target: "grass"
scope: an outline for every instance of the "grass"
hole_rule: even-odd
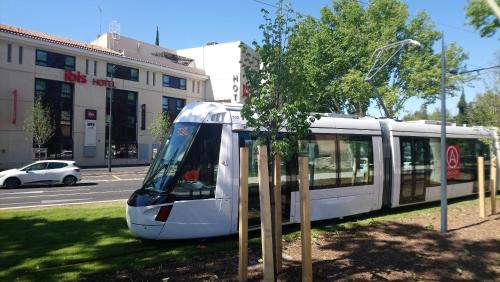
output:
[[[117,203],[82,205],[74,205],[70,207],[59,207],[1,211],[0,217],[0,281],[62,281],[74,280],[93,273],[108,272],[118,269],[143,266],[168,261],[181,261],[200,254],[200,250],[195,247],[199,244],[192,241],[171,241],[167,242],[145,241],[133,237],[126,226],[124,203]],[[207,245],[202,253],[209,253],[234,249],[237,245],[237,241],[232,240],[226,242],[214,240],[213,244]]]
[[[66,207],[59,207],[6,210],[0,212],[0,281],[63,281],[74,280],[99,273],[128,268],[137,268],[171,262],[189,261],[192,257],[237,250],[238,241],[236,237],[211,239],[203,242],[199,240],[169,241],[144,241],[133,237],[126,226],[124,205],[123,201],[114,203],[77,205]],[[325,221],[313,224],[313,233],[317,236],[323,232],[341,233],[343,230],[380,221],[398,220],[417,215],[437,212],[440,208],[434,204],[373,213],[350,219]],[[284,241],[291,241],[300,236],[297,225],[284,228]],[[251,232],[249,245],[260,246],[259,232]],[[475,203],[472,198],[450,204],[449,208]],[[200,244],[206,248],[196,248]]]

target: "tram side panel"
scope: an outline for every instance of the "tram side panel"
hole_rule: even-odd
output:
[[[316,167],[321,161],[310,159],[309,168],[311,208],[311,220],[319,220],[342,217],[351,215],[364,213],[381,208],[383,199],[383,165],[382,140],[380,136],[370,136],[371,150],[372,159],[366,160],[365,155],[359,156],[348,156],[353,153],[359,153],[359,147],[350,145],[344,146],[339,142],[337,149],[341,151],[337,156],[341,159],[336,164],[340,164],[340,173],[338,174],[340,185],[334,188],[323,188],[320,183],[315,188],[315,183],[321,182],[324,174]],[[291,193],[291,222],[300,223],[300,193],[296,191]],[[344,160],[341,158],[350,159],[353,163]],[[347,183],[351,181],[354,186]]]
[[[394,146],[393,150],[394,162],[392,194],[392,207],[407,205],[423,202],[436,201],[440,199],[440,172],[441,168],[440,149],[440,138],[433,136],[413,136],[409,134],[406,136],[397,136],[393,137],[393,142]],[[453,136],[447,139],[447,145],[456,147],[460,161],[456,171],[456,175],[447,177],[447,198],[452,198],[470,195],[477,192],[477,156],[481,155],[485,157],[485,179],[489,179],[489,171],[490,151],[489,146],[475,138],[455,138]]]

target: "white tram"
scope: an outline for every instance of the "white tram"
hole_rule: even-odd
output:
[[[240,114],[240,107],[215,103],[191,103],[185,107],[174,122],[166,142],[151,165],[141,188],[134,192],[127,203],[127,223],[132,233],[141,238],[154,239],[175,239],[208,237],[226,235],[238,232],[239,165],[239,147],[244,146],[250,147],[249,166],[249,226],[260,225],[257,170],[256,141],[249,132]],[[364,213],[387,207],[394,207],[438,200],[440,180],[440,126],[421,123],[400,122],[389,120],[337,118],[324,116],[312,124],[309,136],[300,142],[300,153],[309,155],[309,169],[311,208],[311,220],[320,220]],[[489,179],[490,151],[494,150],[499,153],[496,133],[483,128],[447,126],[447,144],[454,147],[458,163],[448,181],[448,198],[474,194],[477,189],[477,175],[476,156],[485,156],[485,180]],[[284,223],[300,223],[297,166],[297,157],[282,162],[282,211]],[[491,145],[486,145],[482,139],[492,140]]]

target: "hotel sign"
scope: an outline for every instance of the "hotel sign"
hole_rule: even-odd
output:
[[[88,79],[87,80],[87,75],[83,74],[81,74],[78,70],[77,72],[69,70],[65,70],[64,77],[64,81],[69,82],[73,82],[85,84],[91,81],[93,85],[107,87],[114,88],[114,82],[110,80],[104,79],[93,78],[92,80]]]
[[[97,111],[92,109],[86,109],[85,112],[85,127],[84,146],[96,146],[96,129]]]

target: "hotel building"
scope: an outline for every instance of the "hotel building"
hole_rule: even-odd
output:
[[[205,46],[182,50],[173,50],[111,33],[104,33],[91,43],[85,43],[7,25],[0,24],[0,169],[18,167],[33,160],[33,142],[23,129],[24,120],[33,108],[34,98],[39,98],[50,110],[52,120],[55,126],[55,133],[45,145],[49,159],[73,159],[81,166],[103,166],[107,164],[107,153],[109,110],[111,105],[112,129],[112,161],[114,165],[129,165],[148,164],[151,160],[153,151],[158,147],[147,129],[149,124],[157,113],[164,112],[173,120],[186,103],[197,101],[242,102],[248,93],[243,80],[241,61],[246,52],[239,41],[219,44],[211,43]]]

